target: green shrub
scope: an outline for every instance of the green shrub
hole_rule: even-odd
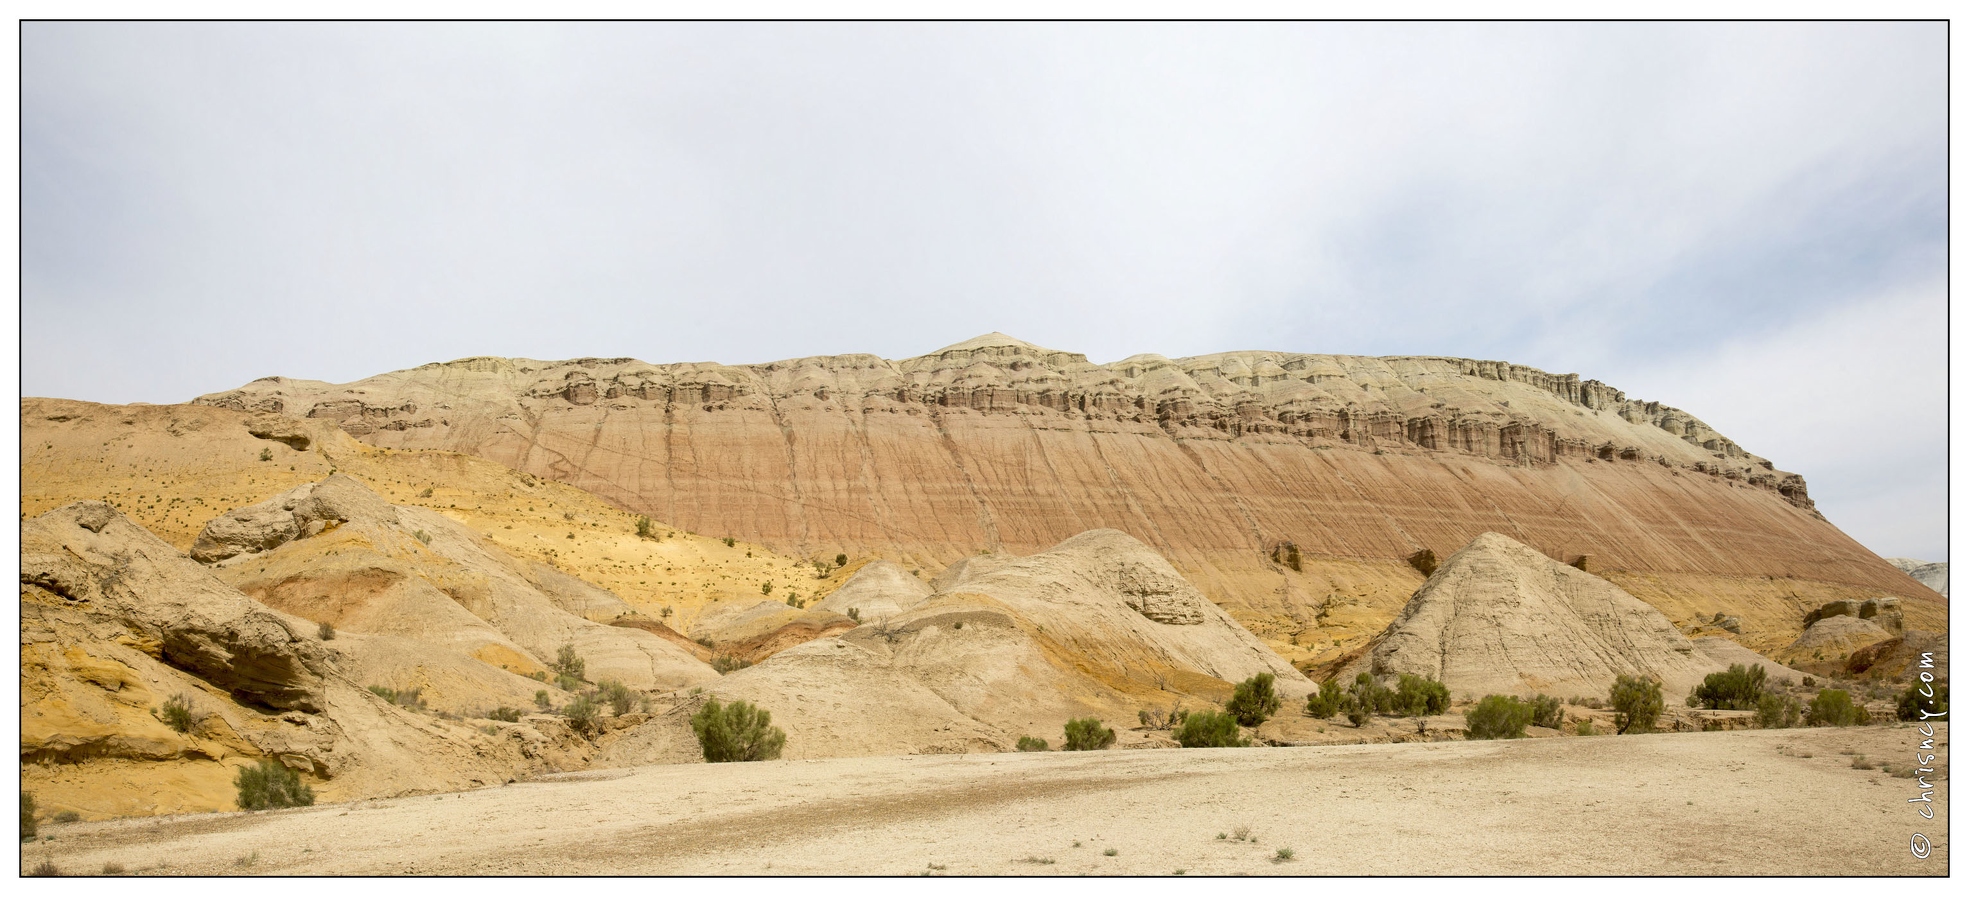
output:
[[[1354,727],[1360,728],[1371,718],[1372,710],[1369,705],[1353,694],[1349,694],[1343,697],[1341,705],[1341,712]]]
[[[171,729],[180,733],[188,733],[197,722],[186,695],[180,694],[167,699],[155,713],[156,717]]]
[[[1115,743],[1116,736],[1114,731],[1103,726],[1098,719],[1090,717],[1069,720],[1065,725],[1062,750],[1073,751],[1104,750]]]
[[[1243,737],[1238,727],[1238,721],[1230,714],[1207,710],[1188,713],[1173,736],[1183,748],[1228,747],[1249,747],[1249,741]]]
[[[625,684],[615,680],[603,680],[598,687],[601,700],[609,705],[613,714],[618,717],[629,713],[635,702],[635,696]]]
[[[1394,712],[1395,692],[1379,684],[1369,672],[1360,672],[1348,692],[1369,713],[1390,713]]]
[[[33,796],[25,791],[20,791],[20,841],[31,840],[37,836],[37,822],[35,814],[35,802]]]
[[[1242,725],[1252,727],[1259,725],[1279,710],[1281,702],[1275,691],[1275,676],[1270,673],[1260,673],[1236,685],[1231,699],[1224,707]]]
[[[585,662],[578,654],[570,642],[558,648],[556,659],[549,667],[558,677],[564,677],[578,683],[585,680]]]
[[[716,698],[710,698],[690,720],[706,762],[739,762],[778,759],[785,744],[785,732],[771,725],[771,712],[753,706],[744,701],[735,701],[728,706],[721,705]]]
[[[518,722],[522,713],[517,709],[502,706],[487,712],[486,718],[496,721],[511,722]]]
[[[1609,702],[1616,715],[1617,734],[1642,733],[1652,731],[1664,708],[1660,684],[1652,680],[1623,674],[1619,676],[1610,690]]]
[[[412,534],[420,543],[427,544],[431,541],[431,536],[423,530],[419,529]]]
[[[235,780],[238,807],[245,810],[260,810],[313,805],[315,799],[311,788],[300,781],[298,774],[276,760],[270,758],[260,760],[256,765],[243,767],[238,770]]]
[[[1760,663],[1747,667],[1740,664],[1732,664],[1727,671],[1709,674],[1693,694],[1700,707],[1713,710],[1755,710],[1765,690],[1766,670]]]
[[[574,676],[566,674],[560,674],[555,677],[554,683],[556,687],[564,691],[573,692],[577,692],[581,690],[582,680]]]
[[[1593,722],[1590,718],[1581,718],[1576,721],[1575,726],[1575,734],[1579,736],[1593,736],[1596,734]]]
[[[1044,739],[1028,736],[1022,736],[1017,743],[1017,752],[1042,752],[1050,750],[1048,742]]]
[[[534,697],[535,702],[537,707],[544,710],[551,705],[551,695],[545,690],[537,690]]]
[[[652,522],[647,516],[639,516],[636,521],[636,536],[643,538],[650,538],[654,534]]]
[[[1558,698],[1539,693],[1527,702],[1532,710],[1531,725],[1551,729],[1559,729],[1563,722],[1562,705]]]
[[[842,567],[846,565],[848,558],[845,553],[840,553],[835,556],[834,565],[837,567]]]
[[[261,462],[267,462],[273,460],[273,454],[270,448],[263,448],[258,457]]]
[[[1515,697],[1494,694],[1486,696],[1465,713],[1466,718],[1467,738],[1475,740],[1524,738],[1525,727],[1531,722],[1534,710],[1532,705]]]
[[[1330,679],[1321,683],[1318,691],[1307,696],[1306,711],[1309,716],[1320,719],[1328,719],[1340,711],[1345,695],[1337,681]]]
[[[1922,712],[1926,712],[1931,719],[1947,712],[1948,706],[1948,686],[1944,683],[1928,683],[1914,682],[1897,699],[1896,715],[1899,720],[1912,721],[1923,719]],[[1924,687],[1932,694],[1923,694]]]
[[[1796,698],[1771,692],[1766,692],[1757,699],[1755,723],[1758,727],[1769,729],[1789,728],[1797,725],[1800,719],[1801,711],[1800,703]]]
[[[858,624],[861,622],[860,614],[858,608],[848,608],[847,616],[852,620]]]
[[[1812,726],[1843,726],[1864,725],[1868,720],[1868,714],[1864,707],[1855,704],[1847,691],[1835,689],[1821,689],[1806,708],[1806,720]]]
[[[1450,704],[1450,695],[1445,685],[1440,682],[1424,677],[1402,672],[1392,699],[1391,709],[1401,715],[1413,717],[1435,715],[1445,712]]]
[[[714,671],[722,675],[752,666],[751,662],[729,655],[719,655],[712,658],[711,665]]]
[[[336,631],[331,623],[324,621],[318,624],[318,636],[319,640],[324,641],[334,640],[336,636]]]
[[[563,709],[563,713],[576,733],[586,736],[600,731],[601,704],[589,695],[580,695]]]
[[[722,540],[727,547],[733,547],[735,544],[735,539],[732,537],[726,537]]]
[[[762,595],[770,595],[775,585],[770,581],[766,581],[761,584],[761,591]]]

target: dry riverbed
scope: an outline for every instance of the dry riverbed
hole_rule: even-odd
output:
[[[1921,737],[1911,725],[1875,727],[1291,748],[921,756],[650,767],[574,773],[471,792],[388,799],[255,814],[229,813],[42,826],[54,838],[22,846],[23,871],[49,860],[65,874],[94,874],[113,863],[133,874],[674,875],[1602,874],[1924,875],[1948,871],[1946,780],[1935,781],[1935,821],[1922,820],[1908,800],[1921,794],[1916,781],[1854,766],[1854,756],[1907,765]],[[1908,841],[1918,831],[1934,842],[1928,860],[1911,857]],[[1938,727],[1940,761],[1946,763],[1946,727]]]

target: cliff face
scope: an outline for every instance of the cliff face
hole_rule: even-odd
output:
[[[1384,625],[1421,578],[1400,561],[1423,548],[1445,557],[1485,530],[1502,533],[1560,561],[1585,556],[1590,569],[1662,576],[1778,577],[1913,596],[1930,593],[1830,525],[1813,508],[1804,481],[1747,452],[1682,410],[1631,399],[1605,384],[1498,362],[1428,357],[1379,358],[1245,351],[1174,360],[1148,354],[1105,365],[994,334],[904,361],[854,354],[739,366],[589,358],[558,362],[483,357],[422,366],[343,385],[270,377],[198,403],[329,420],[376,446],[468,452],[584,489],[693,532],[749,538],[789,551],[883,553],[914,564],[941,565],[983,550],[1031,553],[1088,528],[1119,528],[1154,547],[1268,639],[1337,626],[1356,604],[1368,608],[1356,629]],[[1288,569],[1289,549],[1298,548],[1302,571]]]

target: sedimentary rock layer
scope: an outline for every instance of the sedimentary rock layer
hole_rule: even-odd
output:
[[[1147,354],[1104,365],[995,334],[905,361],[854,354],[739,366],[699,363],[655,365],[624,358],[550,362],[485,357],[435,364],[340,385],[272,377],[198,402],[331,421],[379,446],[464,451],[571,484],[690,531],[755,539],[786,550],[871,552],[938,567],[981,550],[1031,552],[1093,527],[1123,529],[1166,555],[1213,597],[1246,617],[1307,615],[1325,588],[1288,576],[1276,550],[1289,543],[1309,565],[1324,559],[1395,562],[1425,548],[1445,556],[1484,531],[1497,531],[1561,561],[1589,555],[1592,569],[1808,580],[1905,595],[1933,595],[1829,524],[1814,510],[1802,477],[1773,468],[1682,410],[1627,398],[1611,386],[1501,362],[1429,357],[1376,358],[1247,351],[1173,360]]]

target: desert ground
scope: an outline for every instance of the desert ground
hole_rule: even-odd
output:
[[[1935,784],[1935,820],[1921,820],[1908,800],[1921,792],[1915,782],[1855,764],[1858,756],[1902,765],[1921,739],[1913,724],[1866,727],[1287,748],[903,756],[709,765],[673,765],[568,773],[461,793],[365,801],[259,813],[215,813],[44,826],[45,840],[22,847],[23,871],[49,861],[66,874],[99,874],[108,863],[140,875],[919,875],[1249,875],[1467,874],[1944,875],[1949,869],[1946,772]],[[1915,831],[1933,840],[1933,853],[1923,861],[1908,850]],[[1946,726],[1936,742],[1946,768]]]

